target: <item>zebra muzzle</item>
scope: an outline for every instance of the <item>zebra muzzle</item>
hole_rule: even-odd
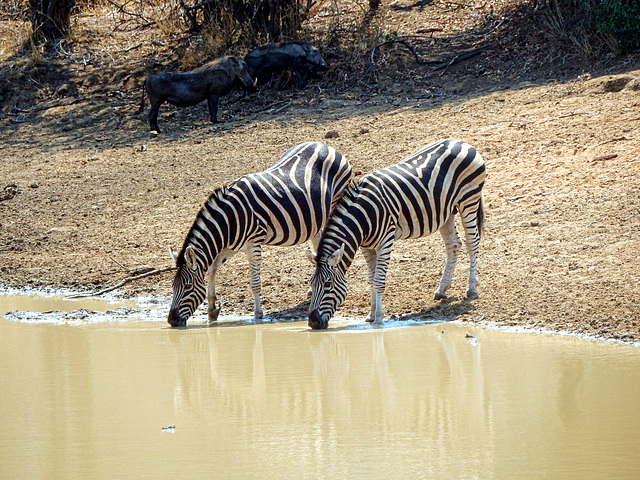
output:
[[[323,329],[327,329],[328,325],[329,317],[328,315],[324,316],[324,317],[320,315],[319,310],[313,310],[309,315],[309,319],[308,324],[311,329],[318,330]]]
[[[168,319],[168,323],[173,327],[185,326],[186,324],[186,318],[184,321],[180,316],[180,314],[178,309],[171,309],[169,312]]]

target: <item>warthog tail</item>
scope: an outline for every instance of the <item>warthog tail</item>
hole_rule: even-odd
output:
[[[146,79],[142,87],[142,97],[140,107],[138,113],[141,114],[144,112],[145,99],[146,83]]]

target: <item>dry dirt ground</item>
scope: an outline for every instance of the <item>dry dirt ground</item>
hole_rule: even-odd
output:
[[[505,38],[505,28],[516,20],[494,11],[495,19],[473,38],[496,41],[475,57],[439,70],[415,62],[405,49],[383,47],[386,65],[354,82],[354,70],[336,68],[304,89],[282,90],[267,88],[244,99],[238,91],[221,100],[222,124],[209,125],[205,103],[189,109],[160,108],[161,136],[150,138],[145,118],[137,114],[141,84],[154,57],[171,58],[148,29],[115,33],[108,22],[88,13],[76,18],[76,48],[38,70],[58,68],[57,81],[45,85],[43,77],[14,75],[16,83],[34,92],[30,101],[5,82],[0,139],[0,285],[96,290],[116,283],[143,267],[160,268],[171,265],[166,246],[179,249],[198,210],[216,185],[268,167],[291,145],[310,140],[324,141],[346,155],[356,171],[366,173],[400,160],[425,144],[440,138],[458,138],[473,144],[485,158],[489,175],[485,190],[487,221],[481,247],[479,299],[464,301],[467,255],[462,255],[448,301],[433,300],[445,254],[440,235],[395,244],[384,301],[386,315],[476,321],[592,335],[627,341],[640,341],[640,307],[637,302],[640,256],[640,64],[635,56],[582,65],[557,57],[536,64],[548,47],[522,38]],[[464,12],[467,23],[489,18],[488,2],[466,2],[470,9],[459,13],[452,2],[413,2],[400,0],[378,12],[382,27],[405,36],[437,27],[430,44],[454,48],[467,27],[453,22]],[[265,313],[305,316],[305,294],[313,268],[300,248],[264,248],[263,297]],[[239,254],[223,267],[217,280],[224,313],[252,313],[246,256]],[[339,313],[364,318],[368,315],[369,290],[363,256],[359,255],[348,273],[349,295]],[[129,283],[122,292],[165,297],[171,296],[171,272]],[[330,65],[341,57],[324,52]],[[4,21],[4,36],[13,27]],[[501,6],[527,3],[504,1]]]

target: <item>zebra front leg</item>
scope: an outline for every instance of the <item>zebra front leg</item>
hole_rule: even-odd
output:
[[[373,249],[366,248],[362,248],[362,252],[364,256],[367,263],[368,269],[369,280],[371,285],[371,308],[369,317],[365,320],[368,322],[374,322],[376,318],[376,314],[378,310],[378,305],[382,310],[381,301],[378,304],[377,300],[376,295],[373,288],[375,275],[377,262],[377,252]]]
[[[458,234],[455,223],[455,218],[452,214],[439,230],[445,244],[446,250],[447,258],[441,279],[439,287],[436,291],[434,296],[436,300],[447,298],[446,290],[450,287],[455,269],[457,261],[459,250],[462,243]]]
[[[209,322],[213,322],[217,320],[221,309],[221,305],[217,298],[215,291],[215,275],[218,268],[214,269],[212,266],[207,273],[208,279],[207,299],[208,305],[208,318]]]
[[[373,250],[373,254],[364,253],[369,265],[369,273],[372,284],[371,293],[371,314],[368,321],[377,324],[381,324],[384,316],[382,300],[386,285],[386,275],[389,263],[394,236],[391,236],[383,241],[377,250]]]
[[[207,271],[208,287],[207,291],[208,311],[208,317],[210,322],[216,321],[221,311],[221,304],[217,299],[215,291],[215,278],[217,271],[235,252],[228,250],[223,250],[215,259]]]
[[[247,255],[250,267],[250,283],[254,296],[254,319],[261,319],[263,316],[263,312],[261,306],[260,293],[261,295],[261,280],[260,276],[261,260],[261,246],[256,244],[249,244],[247,247]]]

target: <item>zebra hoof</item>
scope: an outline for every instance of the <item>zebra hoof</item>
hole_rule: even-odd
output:
[[[221,310],[221,305],[219,301],[217,301],[210,305],[208,312],[208,316],[209,322],[213,322],[217,321],[218,318]]]
[[[470,300],[478,297],[478,295],[477,291],[473,290],[468,290],[466,296],[466,298]]]
[[[446,293],[435,292],[434,297],[435,300],[442,300],[447,298],[447,297]]]

